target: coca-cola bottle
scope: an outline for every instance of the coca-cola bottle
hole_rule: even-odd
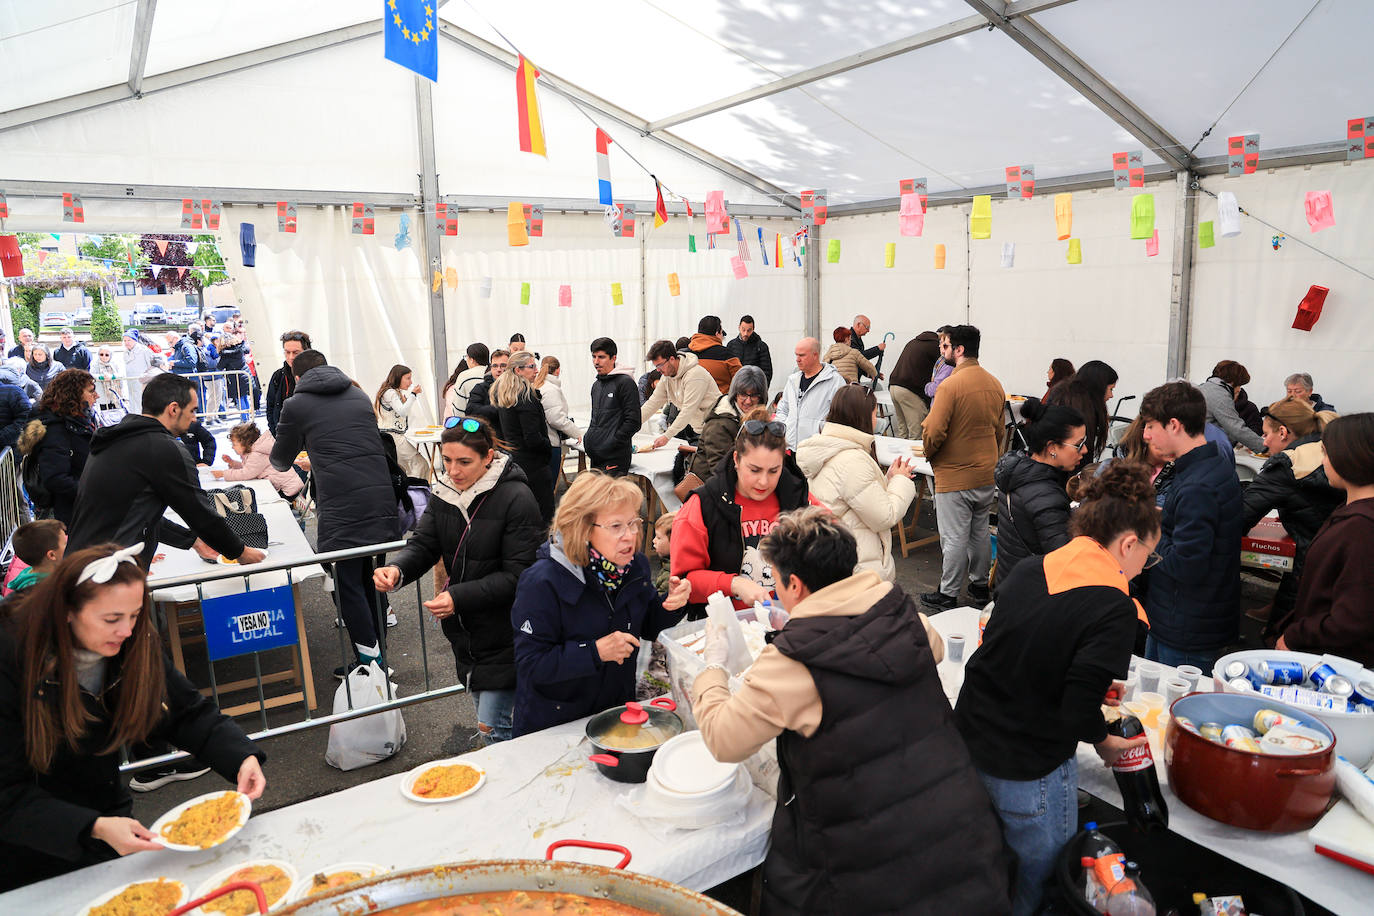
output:
[[[1166,831],[1168,824],[1168,809],[1161,792],[1153,758],[1147,741],[1143,741],[1120,756],[1112,768],[1123,800],[1123,808],[1130,825],[1139,832]],[[1138,718],[1124,713],[1117,721],[1107,723],[1108,734],[1128,739],[1144,736],[1146,731]]]

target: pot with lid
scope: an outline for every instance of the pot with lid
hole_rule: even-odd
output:
[[[676,704],[670,698],[660,697],[647,704],[633,702],[598,713],[587,722],[586,734],[598,752],[588,758],[596,764],[602,774],[615,781],[627,783],[640,783],[645,781],[655,753],[667,741],[684,731],[683,721],[675,714]]]

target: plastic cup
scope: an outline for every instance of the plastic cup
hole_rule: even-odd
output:
[[[951,635],[946,638],[946,655],[949,660],[957,663],[962,662],[964,656],[965,644],[965,637],[961,635]]]
[[[1143,691],[1138,694],[1137,702],[1145,704],[1147,711],[1147,717],[1141,720],[1147,729],[1157,729],[1159,716],[1165,709],[1165,699],[1164,695],[1151,691]]]
[[[1179,677],[1187,681],[1189,685],[1190,691],[1196,689],[1196,686],[1203,673],[1200,667],[1189,665],[1181,665],[1176,669]]]
[[[1136,657],[1132,656],[1129,663],[1128,674],[1132,675],[1136,674],[1140,660]]]
[[[1137,668],[1139,679],[1140,689],[1147,692],[1154,692],[1158,690],[1160,678],[1162,673],[1162,666],[1154,662],[1142,661]]]
[[[1170,706],[1176,700],[1192,691],[1192,685],[1186,678],[1180,677],[1175,677],[1167,679],[1164,683],[1164,687],[1167,701]]]
[[[1139,720],[1144,724],[1149,714],[1150,710],[1148,704],[1141,700],[1137,699],[1133,699],[1122,704],[1122,708]]]
[[[1129,700],[1135,699],[1139,689],[1138,675],[1133,672],[1124,681],[1124,691],[1121,699],[1123,704]]]

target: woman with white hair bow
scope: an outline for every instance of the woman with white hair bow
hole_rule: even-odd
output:
[[[131,798],[119,774],[121,748],[151,739],[168,741],[216,770],[251,799],[259,798],[266,785],[260,762],[265,756],[242,731],[165,659],[153,619],[145,571],[136,563],[143,544],[121,549],[109,543],[68,554],[49,577],[33,588],[0,628],[0,822],[6,826],[0,842],[0,892],[122,855],[165,848],[145,826],[131,817]]]

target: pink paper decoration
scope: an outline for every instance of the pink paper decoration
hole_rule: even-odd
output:
[[[565,284],[559,286],[559,291],[558,306],[566,308],[570,308],[572,304],[571,287]]]
[[[919,195],[913,193],[902,194],[900,200],[899,219],[900,235],[907,237],[919,237],[923,234],[924,214]]]
[[[743,279],[747,278],[748,274],[747,268],[740,257],[737,255],[731,257],[731,266],[736,279]]]
[[[1152,238],[1147,240],[1145,244],[1147,257],[1156,257],[1159,253],[1159,232],[1157,227],[1153,232]]]
[[[1331,195],[1329,191],[1308,191],[1305,197],[1305,212],[1312,233],[1331,227],[1335,225]]]

